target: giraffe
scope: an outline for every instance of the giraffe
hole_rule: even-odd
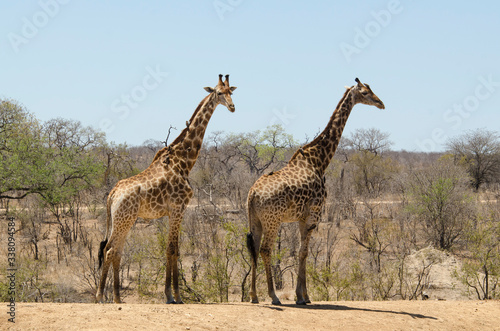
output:
[[[303,305],[310,303],[306,286],[306,260],[308,253],[308,247],[312,231],[318,224],[326,196],[324,172],[333,157],[349,115],[354,105],[358,103],[373,105],[380,109],[385,109],[383,102],[373,93],[368,84],[362,84],[357,77],[355,86],[348,87],[333,113],[326,127],[313,141],[298,149],[291,158],[287,165],[278,171],[261,176],[250,189],[247,202],[249,225],[250,231],[247,235],[247,246],[252,257],[252,275],[250,295],[252,303],[258,303],[256,288],[256,270],[259,251],[265,267],[269,295],[272,299],[272,304],[280,305],[281,303],[275,292],[271,271],[271,257],[272,247],[281,223],[288,222],[299,222],[301,244],[299,252],[299,264],[297,276],[296,297],[296,304]]]
[[[230,112],[235,112],[231,94],[237,88],[229,85],[229,75],[225,75],[226,79],[224,83],[220,74],[216,88],[204,87],[209,94],[201,101],[183,130],[175,140],[168,146],[158,151],[149,167],[139,174],[129,178],[119,181],[107,197],[107,213],[106,236],[100,245],[99,254],[99,267],[103,267],[99,286],[96,295],[96,301],[101,303],[109,267],[113,265],[114,277],[114,303],[120,303],[119,284],[119,267],[124,244],[128,233],[138,217],[146,219],[155,219],[165,216],[169,216],[169,231],[166,258],[166,273],[165,294],[167,303],[182,303],[179,291],[178,280],[179,231],[184,212],[193,194],[188,180],[188,176],[197,159],[208,123],[216,107],[221,104],[227,107]],[[172,284],[175,298],[172,294]]]

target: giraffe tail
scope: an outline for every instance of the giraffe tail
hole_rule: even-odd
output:
[[[253,263],[256,264],[257,262],[257,255],[254,238],[253,234],[250,231],[247,235],[247,239],[246,244],[247,242],[247,247],[251,255]]]
[[[254,234],[252,232],[252,226],[256,220],[254,207],[254,203],[255,193],[251,190],[249,193],[247,202],[248,208],[248,213],[249,227],[250,231],[247,235],[246,245],[252,259],[253,265],[256,266],[258,257],[257,245],[260,243],[256,243]]]
[[[105,238],[100,244],[98,253],[99,269],[101,268],[104,258],[104,250],[108,242],[109,231],[111,220],[111,210],[112,196],[114,191],[113,189],[108,196],[106,209],[107,207],[106,228],[106,234]]]
[[[106,244],[107,246],[108,239],[106,239],[100,243],[99,251],[98,253],[99,269],[101,268],[103,262],[104,256],[104,251]]]

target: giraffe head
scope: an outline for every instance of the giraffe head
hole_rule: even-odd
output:
[[[227,107],[229,111],[233,112],[235,111],[235,107],[231,97],[232,93],[237,87],[231,86],[229,84],[229,75],[224,76],[226,79],[224,83],[222,79],[223,74],[219,74],[219,80],[217,85],[213,88],[209,87],[205,87],[205,90],[210,93],[214,93],[216,96],[217,104],[221,104]]]
[[[385,109],[384,103],[375,95],[371,89],[368,84],[362,84],[358,78],[356,78],[357,85],[350,87],[351,91],[354,93],[354,97],[355,103],[362,103],[367,105],[371,105],[375,106],[380,109]]]

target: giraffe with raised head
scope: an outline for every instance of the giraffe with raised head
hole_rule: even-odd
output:
[[[218,83],[214,88],[204,87],[209,94],[200,103],[178,137],[168,146],[158,151],[149,167],[139,174],[129,178],[119,181],[107,197],[107,220],[105,240],[101,242],[99,250],[99,268],[102,264],[102,274],[96,296],[97,302],[101,302],[109,268],[112,264],[114,274],[113,285],[115,303],[120,303],[119,284],[119,267],[125,241],[128,233],[138,217],[146,219],[156,219],[168,215],[169,229],[166,257],[166,273],[165,294],[167,303],[182,303],[179,291],[178,281],[179,231],[184,212],[193,194],[188,179],[189,174],[197,159],[208,123],[216,107],[221,104],[227,107],[229,111],[234,112],[235,108],[231,96],[236,87],[229,86],[229,74],[223,82],[221,74]],[[174,293],[172,296],[172,286]]]
[[[310,302],[306,286],[306,260],[308,253],[308,247],[312,231],[318,224],[326,196],[324,173],[334,155],[347,120],[354,105],[358,103],[373,105],[380,109],[385,109],[384,104],[372,91],[368,85],[362,83],[356,78],[356,85],[347,88],[325,129],[312,141],[295,152],[286,166],[278,171],[260,177],[251,188],[248,195],[248,206],[249,232],[247,236],[247,245],[252,257],[252,270],[250,296],[252,303],[258,303],[256,288],[256,273],[258,256],[260,252],[265,268],[269,295],[272,299],[272,304],[279,305],[281,303],[275,292],[271,271],[271,255],[273,244],[282,222],[299,222],[301,244],[299,252],[299,264],[297,276],[296,297],[296,304],[305,304]]]

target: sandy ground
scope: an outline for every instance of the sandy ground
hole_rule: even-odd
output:
[[[248,303],[170,305],[158,304],[91,304],[69,303],[65,304],[47,303],[17,303],[15,324],[8,322],[5,312],[0,321],[0,330],[137,330],[150,329],[162,330],[166,329],[177,330],[455,330],[500,330],[500,301],[440,301],[429,300],[425,301],[346,302],[320,302],[303,307],[296,306],[291,302],[285,302],[281,307],[263,303],[255,305]],[[6,302],[2,305],[6,311]]]

